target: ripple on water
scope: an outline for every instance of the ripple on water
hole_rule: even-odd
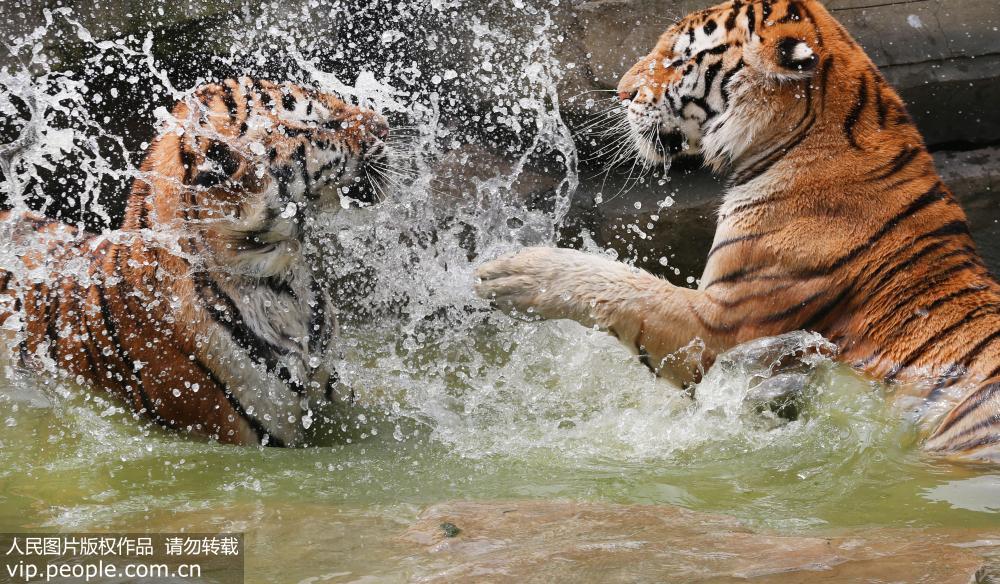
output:
[[[1000,474],[990,474],[949,481],[924,491],[924,497],[931,501],[947,503],[954,509],[961,509],[985,513],[993,513],[1000,514]]]

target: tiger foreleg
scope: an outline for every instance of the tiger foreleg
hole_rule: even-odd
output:
[[[717,352],[730,344],[702,325],[697,310],[708,310],[700,292],[675,286],[646,272],[600,256],[567,249],[535,247],[486,263],[478,269],[477,294],[493,301],[500,307],[537,315],[547,319],[572,319],[586,326],[606,330],[639,355],[642,362],[659,375],[680,384],[695,380],[703,366],[711,363]],[[693,356],[683,350],[699,343],[704,348]]]

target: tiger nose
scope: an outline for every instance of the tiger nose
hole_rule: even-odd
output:
[[[634,101],[638,94],[638,90],[630,90],[626,91],[624,90],[618,92],[618,96],[621,101]]]
[[[369,118],[366,124],[366,128],[369,134],[376,139],[384,141],[389,136],[390,130],[389,126],[386,120],[380,116],[374,115]]]

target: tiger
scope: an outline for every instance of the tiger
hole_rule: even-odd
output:
[[[127,405],[135,419],[234,445],[300,446],[320,408],[334,399],[338,378],[330,362],[336,355],[337,314],[328,294],[314,276],[304,250],[320,213],[375,204],[385,198],[387,185],[377,168],[386,161],[389,124],[380,114],[304,86],[243,77],[200,86],[175,104],[146,152],[128,197],[122,228],[96,235],[32,212],[6,211],[0,219],[0,233],[7,247],[0,276],[0,324],[12,346],[11,357],[34,370],[55,371]]]
[[[964,213],[939,174],[919,132],[902,101],[864,51],[819,0],[734,0],[688,15],[666,29],[650,52],[622,76],[616,90],[639,160],[656,163],[699,154],[708,168],[727,177],[713,242],[696,289],[681,287],[612,259],[569,249],[533,246],[482,264],[476,272],[476,291],[502,309],[528,312],[548,319],[571,319],[614,335],[657,375],[681,385],[695,383],[720,352],[749,340],[803,330],[818,332],[837,346],[836,359],[900,392],[906,409],[912,406],[922,452],[956,461],[1000,462],[1000,288],[978,254]]]

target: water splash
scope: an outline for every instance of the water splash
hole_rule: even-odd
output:
[[[436,438],[470,457],[496,455],[523,457],[533,452],[585,460],[649,461],[675,458],[716,449],[722,452],[767,449],[778,443],[790,444],[815,428],[817,394],[829,386],[828,378],[833,367],[832,345],[814,333],[793,333],[740,346],[722,355],[693,391],[684,391],[653,378],[611,338],[569,323],[515,324],[500,332],[493,363],[471,360],[461,383],[442,384],[432,372],[411,377],[396,385],[416,417],[427,420]],[[781,395],[766,395],[767,386],[784,385]],[[781,400],[795,402],[795,413],[790,415]]]
[[[385,417],[400,441],[422,432],[466,457],[522,456],[539,450],[571,458],[642,460],[667,458],[711,447],[756,448],[795,436],[809,419],[787,421],[751,393],[761,379],[775,378],[768,360],[742,351],[724,356],[695,390],[698,399],[655,380],[610,338],[569,323],[524,323],[496,313],[472,293],[474,267],[481,261],[523,245],[554,244],[580,183],[576,145],[561,115],[558,83],[565,70],[553,52],[553,38],[559,34],[548,11],[525,4],[513,19],[486,14],[462,15],[449,3],[404,3],[376,29],[362,11],[344,13],[344,3],[265,4],[256,12],[241,12],[217,30],[228,46],[193,70],[180,72],[157,48],[166,39],[154,31],[108,38],[90,31],[83,17],[66,8],[45,13],[45,23],[11,46],[17,62],[2,69],[0,111],[17,135],[2,166],[10,206],[58,211],[64,220],[99,230],[114,228],[125,191],[152,130],[154,115],[204,81],[234,71],[296,80],[347,96],[388,113],[402,133],[394,146],[406,156],[391,169],[395,192],[384,204],[364,212],[344,212],[317,218],[309,247],[343,314],[342,359],[336,365],[364,410],[328,422],[340,430],[371,436]],[[803,378],[780,378],[809,387],[830,360],[794,355],[824,346],[817,337],[804,336],[776,340],[779,356],[797,358]],[[102,107],[122,97],[120,84],[146,87],[130,117],[142,125],[117,127]],[[71,68],[50,53],[71,38],[83,56]],[[313,15],[325,10],[337,15],[326,37]],[[18,250],[5,249],[5,258],[16,262]],[[367,31],[368,48],[355,41]],[[415,51],[414,35],[426,46]],[[373,57],[373,47],[390,56]]]

